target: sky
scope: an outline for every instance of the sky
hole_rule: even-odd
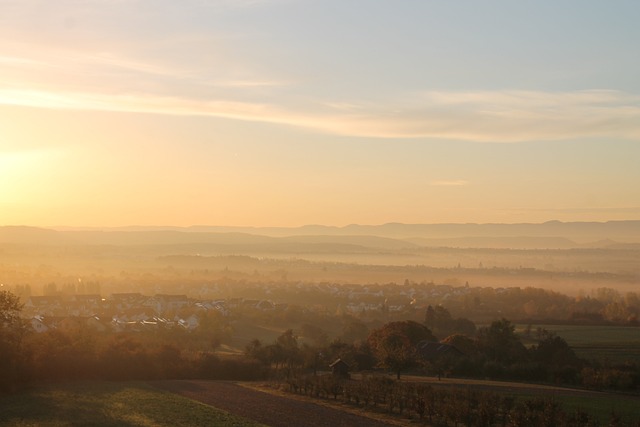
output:
[[[0,0],[0,225],[108,227],[134,225],[172,225],[286,226],[403,223],[499,223],[631,220],[640,219],[640,25],[640,2],[633,0],[445,1],[423,0]]]

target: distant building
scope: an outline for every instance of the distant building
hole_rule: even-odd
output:
[[[349,370],[350,368],[348,364],[339,358],[328,366],[332,369],[332,373],[335,377],[344,378],[350,378]]]
[[[193,314],[185,318],[176,318],[177,322],[177,324],[187,330],[192,330],[197,329],[200,323],[197,314]]]
[[[157,314],[161,314],[172,311],[176,311],[190,304],[190,300],[184,295],[157,294],[153,297],[148,299],[144,304],[145,306],[153,308]]]
[[[24,306],[27,313],[31,313],[49,316],[60,315],[63,307],[63,300],[61,296],[55,295],[57,296],[30,296],[25,303]]]
[[[270,311],[275,310],[276,307],[274,303],[268,300],[262,300],[256,304],[255,307],[260,310],[265,311]]]
[[[47,331],[51,328],[50,327],[47,323],[42,316],[38,315],[30,319],[30,325],[33,330],[38,333],[42,333]]]
[[[441,358],[446,357],[457,357],[465,355],[454,346],[447,344],[436,342],[422,341],[417,344],[417,350],[420,356],[424,359],[430,361],[434,361]]]
[[[109,301],[113,308],[119,310],[128,309],[133,307],[137,307],[143,305],[149,298],[139,293],[113,293],[109,299]]]

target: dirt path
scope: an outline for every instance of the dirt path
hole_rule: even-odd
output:
[[[151,382],[155,387],[170,391],[213,406],[233,414],[247,418],[274,427],[289,427],[294,426],[307,427],[380,427],[392,425],[381,421],[313,403],[285,397],[247,388],[231,382],[217,381],[175,381]]]

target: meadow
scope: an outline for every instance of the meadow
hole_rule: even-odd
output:
[[[102,427],[119,426],[129,427],[140,426],[192,426],[196,425],[219,426],[258,427],[263,425],[174,393],[158,389],[144,382],[84,382],[43,385],[11,395],[0,397],[0,426],[35,426],[60,427],[86,425]],[[558,403],[566,412],[585,411],[604,426],[610,421],[612,414],[616,414],[624,425],[635,425],[639,420],[637,396],[574,390],[557,387],[508,382],[454,379],[437,380],[431,377],[406,376],[402,383],[427,383],[437,388],[489,391],[505,397],[513,397],[518,402],[544,397]],[[327,397],[324,402],[337,409],[349,411],[354,402],[345,405],[342,397],[336,401]],[[411,423],[407,417],[396,414],[393,418],[397,424]],[[231,383],[212,381],[213,388]],[[273,387],[259,387],[261,391],[274,392]],[[190,381],[183,381],[187,390],[191,390]],[[194,390],[201,391],[202,387],[193,386]],[[253,392],[249,389],[245,389],[248,394]],[[295,407],[293,400],[289,407]],[[308,401],[318,401],[309,397]]]
[[[531,337],[535,339],[535,334],[538,328],[545,329],[556,334],[564,339],[573,349],[579,357],[589,360],[595,360],[616,363],[628,361],[640,362],[640,327],[581,325],[539,325],[533,324],[531,328]],[[517,330],[523,336],[526,325],[518,325]]]
[[[259,427],[259,424],[166,391],[162,391],[140,382],[87,382],[39,386],[19,393],[0,397],[0,426],[15,426],[19,427],[34,426],[59,427],[89,425],[98,427],[169,426],[173,427],[201,425],[216,426]]]

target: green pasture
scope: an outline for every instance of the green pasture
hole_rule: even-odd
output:
[[[542,328],[555,333],[566,341],[574,350],[578,356],[586,359],[607,360],[614,362],[623,362],[629,360],[640,362],[640,327],[576,325],[535,325],[531,326],[530,340],[525,338],[525,342],[535,343],[537,328]],[[517,332],[524,337],[526,325],[517,325]]]
[[[640,420],[640,398],[633,396],[621,395],[606,393],[598,396],[594,395],[579,395],[560,391],[541,394],[536,391],[523,391],[521,392],[511,393],[497,392],[500,394],[516,398],[516,402],[520,402],[541,397],[550,399],[558,403],[564,412],[568,414],[579,412],[584,412],[597,419],[599,423],[606,426],[610,423],[614,414],[619,418],[623,425],[636,425]]]
[[[612,419],[613,413],[619,418],[623,425],[636,425],[640,420],[640,399],[636,397],[631,396],[608,394],[604,394],[601,396],[590,396],[562,395],[554,397],[562,406],[566,412],[570,413],[579,410],[584,411],[597,418],[602,424],[607,425]]]
[[[146,426],[160,427],[165,426],[223,426],[254,427],[260,425],[209,406],[165,391],[161,391],[143,383],[135,382],[116,383],[106,382],[86,383],[60,384],[37,387],[20,393],[0,397],[0,426],[15,426],[19,427],[34,426],[59,427],[68,426],[94,426],[98,427],[115,426],[123,427]]]
[[[517,401],[521,401],[543,397],[559,403],[562,410],[569,414],[579,411],[584,412],[595,418],[603,425],[609,425],[614,413],[624,425],[636,425],[640,420],[640,398],[636,396],[608,393],[603,392],[599,394],[593,393],[578,394],[574,393],[569,390],[564,391],[560,389],[540,394],[539,391],[523,390],[522,391],[506,393],[497,391],[500,394],[515,397]]]
[[[507,397],[514,397],[518,401],[541,398],[551,399],[559,403],[564,411],[570,414],[576,411],[583,411],[596,418],[604,425],[608,425],[612,414],[616,414],[623,421],[623,425],[634,425],[631,421],[640,422],[640,396],[636,395],[575,389],[549,385],[502,381],[452,378],[446,378],[439,380],[433,377],[405,376],[404,381],[426,383],[435,388],[483,390],[492,392]]]

